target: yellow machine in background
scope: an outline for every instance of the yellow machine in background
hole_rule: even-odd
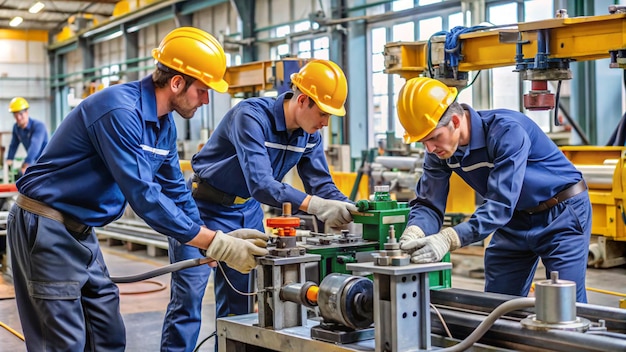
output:
[[[565,146],[560,148],[564,153],[583,174],[589,188],[589,194],[592,205],[592,239],[589,250],[589,265],[605,268],[626,264],[626,210],[624,209],[626,196],[626,147]]]

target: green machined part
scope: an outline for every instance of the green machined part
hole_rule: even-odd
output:
[[[307,272],[307,280],[313,281],[319,284],[324,277],[331,273],[352,274],[346,268],[346,264],[352,262],[356,262],[356,252],[372,252],[378,250],[378,242],[360,242],[353,244],[341,244],[319,245],[302,245],[308,254],[316,254],[321,256],[320,263],[316,270],[312,270],[312,272]]]
[[[368,210],[369,210],[369,201],[365,200],[358,200],[355,205],[361,213],[362,212]]]
[[[363,228],[363,240],[377,241],[380,244],[378,249],[384,249],[383,245],[387,240],[389,233],[390,225],[393,225],[396,234],[396,238],[399,239],[406,225],[408,218],[408,214],[410,210],[406,202],[398,202],[394,200],[384,201],[372,201],[362,200],[357,202],[358,214],[353,214],[353,222],[362,224]]]
[[[378,191],[374,193],[374,200],[375,202],[392,201],[390,194],[388,191]]]

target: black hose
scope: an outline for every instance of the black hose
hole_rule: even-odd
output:
[[[569,113],[565,108],[562,103],[559,102],[559,106],[554,108],[556,109],[560,108],[561,111],[563,115],[581,139],[584,145],[589,145],[591,144],[588,138],[582,130],[581,128],[575,120],[571,117]]]
[[[213,259],[207,258],[197,258],[195,259],[190,259],[178,262],[168,265],[159,268],[151,271],[134,275],[128,276],[115,277],[111,277],[111,280],[116,283],[126,283],[137,282],[141,281],[165,274],[184,269],[188,268],[202,265],[207,264],[213,261]]]
[[[215,331],[201,341],[195,348],[193,351],[194,352],[200,351],[199,350],[199,349],[205,342],[211,338],[216,336],[216,331]]]

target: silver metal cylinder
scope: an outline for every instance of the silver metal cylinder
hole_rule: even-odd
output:
[[[370,326],[373,322],[373,282],[366,278],[336,273],[331,273],[323,279],[319,286],[318,301],[318,307],[325,323],[337,323],[355,329],[360,329]]]
[[[558,272],[552,271],[550,280],[540,281],[535,284],[536,308],[536,320],[542,322],[550,324],[558,324],[572,322],[576,322],[576,286],[574,282],[565,280],[558,280]]]
[[[308,307],[314,307],[316,304],[316,302],[312,302],[308,300],[306,295],[308,290],[316,284],[308,281],[304,283],[293,283],[286,285],[281,288],[279,296],[282,301],[294,302]]]
[[[593,243],[589,245],[588,261],[587,264],[589,266],[593,266],[600,265],[603,261],[604,260],[601,248],[598,244],[599,243]]]
[[[380,164],[389,169],[410,170],[414,169],[418,164],[421,158],[406,156],[408,157],[394,156],[378,156],[375,158],[375,162]]]
[[[602,165],[575,165],[578,170],[583,174],[583,177],[590,188],[599,189],[611,189],[616,166],[612,161],[608,160]]]

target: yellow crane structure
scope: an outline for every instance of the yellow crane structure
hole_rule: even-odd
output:
[[[387,43],[384,52],[386,73],[397,74],[408,79],[427,73],[450,86],[463,87],[467,85],[467,73],[471,71],[515,65],[515,70],[521,73],[523,79],[532,81],[532,90],[524,97],[524,106],[530,110],[542,110],[554,108],[554,97],[547,89],[547,81],[555,81],[571,79],[572,75],[568,65],[572,61],[584,61],[611,58],[611,68],[626,68],[626,13],[615,13],[608,15],[570,18],[564,17],[532,22],[520,23],[512,27],[490,29],[489,27],[459,35],[454,49],[446,48],[446,35],[436,36],[427,41]],[[451,65],[449,58],[453,54],[459,58],[457,66]]]

